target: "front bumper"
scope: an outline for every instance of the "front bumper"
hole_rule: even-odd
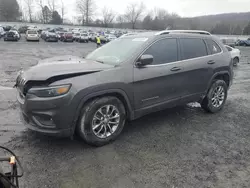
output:
[[[51,98],[39,98],[33,95],[22,96],[18,90],[17,95],[17,99],[19,103],[21,111],[21,117],[23,122],[27,128],[33,131],[38,132],[42,134],[54,136],[65,137],[71,137],[74,133],[74,128],[73,124],[74,114],[71,110],[70,105],[71,96],[70,94],[63,96]]]

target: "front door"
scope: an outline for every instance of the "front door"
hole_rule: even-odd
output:
[[[135,110],[139,110],[145,108],[154,107],[166,102],[175,100],[179,98],[177,91],[177,87],[181,84],[183,80],[180,75],[180,71],[176,65],[178,60],[178,50],[177,39],[171,38],[166,38],[158,41],[151,45],[142,55],[152,55],[154,58],[153,63],[144,67],[134,67],[134,80],[133,84],[135,107],[134,105]]]

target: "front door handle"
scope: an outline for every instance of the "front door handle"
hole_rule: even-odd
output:
[[[211,60],[206,63],[208,64],[215,64],[215,61],[213,60]]]
[[[178,71],[182,69],[178,67],[174,67],[170,70],[173,71]]]

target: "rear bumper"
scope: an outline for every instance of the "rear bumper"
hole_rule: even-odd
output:
[[[26,39],[30,41],[38,41],[40,39],[37,37],[27,37]]]
[[[56,38],[48,38],[45,40],[52,42],[57,42],[59,40]]]

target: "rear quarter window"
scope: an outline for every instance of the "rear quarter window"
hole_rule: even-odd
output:
[[[208,47],[208,51],[210,55],[220,53],[222,51],[219,45],[214,41],[210,39],[206,39],[205,41],[206,41]]]
[[[205,42],[204,43],[203,39],[193,38],[182,38],[181,40],[180,38],[181,52],[181,56],[182,60],[184,60],[196,58],[201,57],[209,55],[208,54]]]

